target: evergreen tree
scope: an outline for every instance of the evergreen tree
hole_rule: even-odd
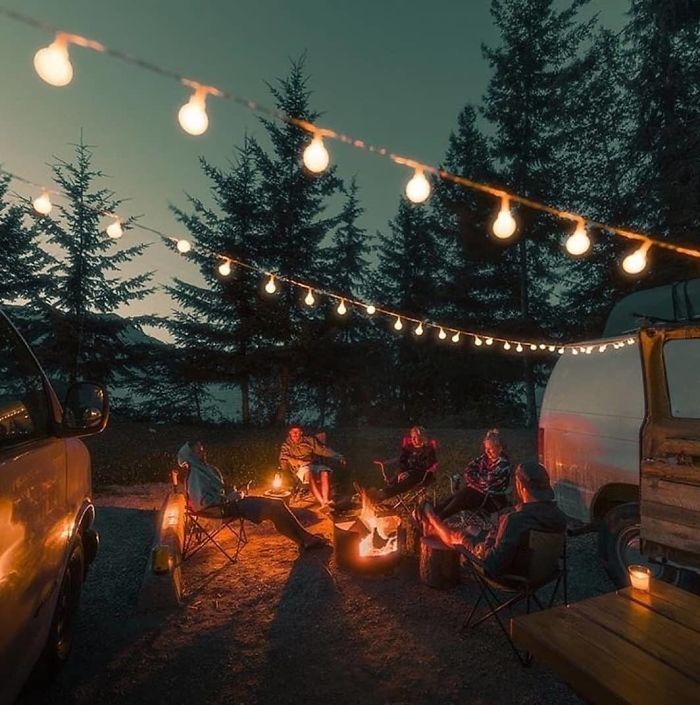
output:
[[[116,276],[123,266],[145,250],[146,244],[122,248],[107,236],[100,224],[105,214],[118,212],[121,202],[109,189],[95,187],[95,181],[103,177],[103,173],[92,166],[93,151],[81,141],[76,147],[73,163],[58,159],[53,167],[54,179],[68,201],[68,205],[55,207],[61,212],[58,218],[33,216],[46,234],[51,245],[59,249],[60,253],[48,269],[51,285],[46,295],[50,304],[52,335],[45,336],[38,348],[39,355],[50,370],[72,380],[84,378],[107,382],[114,380],[119,373],[128,374],[129,365],[134,364],[133,351],[124,335],[131,322],[113,314],[118,307],[150,294],[147,284],[151,277],[150,273],[127,278]],[[127,218],[122,225],[126,230],[133,221]]]
[[[492,15],[500,33],[500,41],[497,47],[484,47],[484,54],[494,72],[485,96],[484,114],[495,130],[492,146],[492,155],[506,189],[547,202],[558,202],[559,195],[562,137],[561,115],[567,110],[567,97],[570,86],[580,75],[583,65],[577,57],[579,47],[590,31],[590,24],[583,26],[576,21],[577,13],[588,0],[575,0],[562,10],[556,10],[554,0],[492,0]],[[554,272],[560,255],[561,223],[526,209],[521,209],[517,215],[519,221],[519,240],[516,247],[504,254],[504,261],[511,263],[516,257],[519,310],[523,335],[540,335],[547,330],[547,322],[556,320],[551,306]],[[524,358],[524,372],[528,425],[534,425],[536,417],[535,378],[529,358]]]

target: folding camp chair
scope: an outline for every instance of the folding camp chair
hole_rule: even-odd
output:
[[[189,469],[188,463],[182,463],[171,471],[171,479],[173,486],[173,491],[180,492],[179,473],[183,475],[182,489],[185,495],[185,531],[182,555],[183,562],[205,547],[211,545],[218,549],[230,563],[236,563],[241,550],[248,542],[243,517],[223,517],[220,505],[213,505],[200,510],[195,510],[191,502],[187,484]],[[235,546],[232,550],[223,545],[222,538],[226,533],[233,537]]]
[[[479,597],[473,605],[462,626],[463,633],[474,628],[490,617],[494,617],[520,663],[526,667],[532,660],[529,654],[521,654],[513,642],[509,631],[501,618],[500,612],[506,608],[511,608],[524,600],[528,615],[533,601],[540,610],[545,608],[537,593],[541,588],[554,583],[554,587],[547,605],[549,609],[553,604],[560,584],[563,584],[564,605],[568,603],[566,548],[566,533],[554,533],[531,530],[525,536],[514,563],[517,573],[501,576],[496,580],[485,573],[482,563],[462,545],[455,547],[464,557],[469,570],[480,590]],[[486,604],[485,613],[473,622],[478,608],[482,601]],[[511,596],[504,599],[500,597],[499,592]]]
[[[456,528],[464,528],[469,527],[477,531],[485,532],[492,528],[500,512],[512,504],[512,499],[514,488],[514,477],[512,472],[509,483],[504,490],[485,493],[481,504],[476,508],[459,512],[454,519],[450,519],[449,523]],[[460,474],[455,474],[450,477],[450,488],[453,495],[464,487],[464,477]],[[488,509],[492,500],[496,500],[497,504],[502,505],[499,509],[493,510]]]

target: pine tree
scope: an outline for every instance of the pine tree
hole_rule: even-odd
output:
[[[501,174],[501,183],[517,193],[550,203],[559,200],[559,156],[562,141],[561,114],[567,109],[566,98],[571,82],[576,80],[583,66],[577,55],[579,47],[590,31],[590,23],[583,26],[576,21],[577,13],[588,0],[575,0],[561,11],[554,9],[554,0],[492,0],[492,15],[500,33],[500,42],[497,47],[483,49],[494,72],[485,96],[484,114],[495,130],[492,146],[492,156]],[[540,335],[547,330],[547,322],[555,319],[550,303],[555,269],[560,255],[561,223],[526,209],[518,211],[520,236],[516,247],[504,254],[504,261],[517,257],[517,278],[519,306],[523,334]],[[524,358],[524,367],[528,425],[534,425],[536,416],[535,379],[529,358]]]
[[[195,285],[178,278],[167,290],[180,307],[165,324],[181,350],[182,365],[177,366],[176,375],[183,381],[191,381],[200,397],[207,383],[221,383],[239,387],[241,391],[243,424],[251,422],[250,377],[255,370],[255,337],[258,327],[256,305],[258,276],[232,263],[230,275],[222,276],[216,267],[225,261],[216,261],[209,252],[219,253],[248,262],[258,261],[262,210],[257,173],[252,156],[252,140],[246,137],[235,162],[224,171],[201,159],[202,169],[211,181],[211,190],[215,208],[207,206],[200,198],[188,197],[192,212],[173,207],[179,221],[183,223],[201,248],[195,247],[190,255],[198,267],[206,285]]]
[[[262,265],[285,276],[298,277],[302,274],[311,284],[326,281],[327,275],[320,247],[337,223],[337,217],[323,217],[328,198],[338,190],[340,183],[332,168],[322,175],[311,175],[302,169],[300,161],[303,150],[310,139],[309,135],[287,123],[281,124],[264,119],[263,123],[272,144],[272,151],[269,155],[259,144],[254,145],[255,162],[260,175],[260,191],[262,204],[261,227],[264,237],[260,248]],[[274,371],[278,380],[277,402],[271,419],[273,423],[285,423],[289,415],[291,398],[295,385],[301,383],[316,362],[314,351],[320,344],[318,319],[299,309],[298,291],[282,286],[277,294],[265,297],[257,311],[264,329],[261,334],[267,348],[257,353]],[[270,88],[277,110],[291,117],[313,122],[320,116],[310,107],[310,92],[302,58],[292,63],[289,75]]]
[[[50,370],[73,381],[82,378],[108,382],[120,374],[128,374],[128,366],[135,362],[124,333],[132,323],[114,314],[117,308],[147,295],[150,291],[146,286],[152,275],[148,273],[128,278],[117,276],[123,265],[146,250],[146,244],[122,248],[107,236],[100,224],[106,214],[119,212],[121,202],[109,189],[95,187],[95,181],[104,177],[103,173],[92,166],[93,151],[81,141],[75,148],[75,159],[71,163],[58,158],[53,167],[54,180],[68,201],[68,206],[55,206],[60,213],[58,218],[33,216],[46,234],[51,245],[59,249],[60,254],[49,268],[50,288],[46,294],[51,307],[52,335],[46,336],[38,348],[39,355]],[[121,226],[127,230],[134,220],[125,218]]]

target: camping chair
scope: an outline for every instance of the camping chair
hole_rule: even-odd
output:
[[[566,533],[556,533],[531,530],[526,535],[516,557],[517,573],[500,576],[497,580],[486,575],[482,563],[462,545],[454,547],[465,557],[465,562],[480,590],[479,596],[460,629],[464,632],[474,628],[490,617],[494,617],[521,664],[527,667],[531,662],[531,657],[528,653],[522,654],[516,647],[506,626],[501,618],[500,612],[506,608],[511,608],[524,600],[528,615],[533,601],[540,610],[545,608],[537,593],[542,587],[555,583],[547,607],[551,608],[561,583],[563,587],[564,604],[568,604],[566,548]],[[478,607],[483,601],[487,607],[485,614],[474,621]],[[506,599],[500,599],[499,594],[511,595]]]
[[[241,550],[248,542],[243,517],[222,517],[220,506],[215,505],[199,510],[195,510],[190,500],[187,483],[189,470],[189,463],[183,463],[171,470],[171,478],[174,493],[179,491],[179,473],[182,472],[183,478],[182,486],[185,496],[185,530],[182,554],[183,562],[208,545],[212,545],[220,551],[230,563],[236,563]],[[228,549],[222,544],[223,532],[229,534],[234,537],[235,546],[233,550]]]
[[[484,494],[484,498],[478,507],[460,512],[449,523],[456,528],[463,528],[470,527],[477,531],[486,532],[494,526],[500,512],[511,505],[514,488],[514,475],[511,471],[508,486],[503,490],[496,492],[488,492]],[[450,488],[453,495],[464,487],[464,479],[462,474],[453,474],[450,478]],[[503,504],[502,508],[492,511],[487,510],[488,501],[496,499]]]
[[[308,481],[302,481],[291,467],[287,467],[291,480],[291,490],[290,505],[299,502],[303,502],[308,506],[314,504],[316,500],[310,487]],[[321,431],[314,434],[316,438],[322,445],[326,445],[327,435],[325,431]],[[282,472],[281,468],[278,467],[278,471]]]

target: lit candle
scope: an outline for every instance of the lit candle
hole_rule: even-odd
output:
[[[645,592],[649,592],[650,576],[650,570],[648,567],[640,565],[629,565],[628,570],[631,584],[634,589],[640,590]]]
[[[272,485],[274,490],[277,490],[281,489],[282,481],[281,474],[279,473],[275,473],[275,474]]]

